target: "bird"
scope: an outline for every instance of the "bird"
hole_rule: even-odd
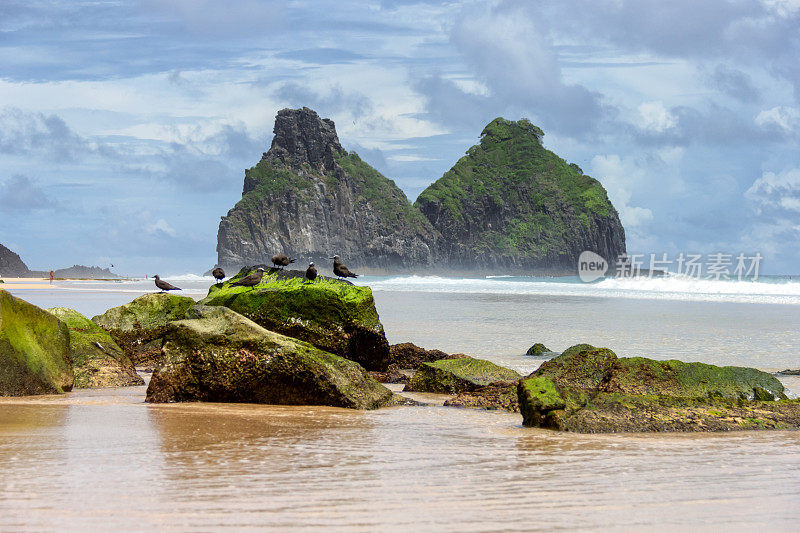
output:
[[[161,292],[164,292],[174,290],[183,290],[167,282],[160,279],[159,275],[154,275],[153,277],[157,288],[161,289]]]
[[[289,265],[290,263],[294,263],[296,259],[291,259],[284,254],[280,253],[273,256],[271,262],[272,260],[273,265],[278,266],[282,268]]]
[[[225,273],[223,269],[219,267],[217,267],[212,270],[212,276],[219,282],[221,282],[225,277]]]
[[[333,272],[336,276],[340,278],[344,278],[348,277],[357,278],[358,276],[357,274],[350,271],[341,261],[340,257],[337,254],[329,259],[333,259]]]
[[[258,285],[263,277],[264,269],[259,267],[256,272],[251,273],[235,282],[230,285],[232,286],[237,286],[252,287]]]
[[[310,281],[312,281],[316,279],[317,275],[317,271],[313,262],[310,262],[308,267],[306,271],[305,272],[305,278]]]

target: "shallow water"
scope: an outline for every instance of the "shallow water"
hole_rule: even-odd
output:
[[[749,432],[701,435],[573,435],[520,427],[520,415],[427,405],[362,412],[331,408],[209,404],[151,405],[143,403],[144,387],[79,391],[67,395],[0,399],[0,531],[86,530],[188,531],[286,529],[445,531],[615,530],[796,531],[800,513],[800,432]],[[514,295],[379,291],[374,293],[390,342],[409,340],[425,346],[480,355],[528,372],[541,362],[519,354],[537,340],[557,350],[582,340],[607,345],[622,355],[646,355],[775,368],[798,367],[799,306],[716,302],[690,302],[534,294]],[[82,288],[11,291],[41,306],[68,305],[90,315],[131,299],[138,294],[90,284]],[[798,390],[799,378],[781,378],[793,390]],[[199,282],[186,290],[204,293]]]

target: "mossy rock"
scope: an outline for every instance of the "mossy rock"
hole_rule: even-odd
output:
[[[517,383],[495,383],[467,392],[462,392],[449,399],[444,402],[444,406],[492,410],[502,410],[512,412],[519,412],[519,406],[517,388]]]
[[[530,347],[527,351],[525,355],[532,356],[540,356],[544,354],[552,353],[553,352],[542,343],[536,343]]]
[[[225,283],[211,286],[207,297],[199,303],[206,305],[227,307],[243,315],[269,330],[305,341],[323,350],[357,362],[369,370],[386,371],[389,363],[389,348],[370,288],[321,276],[312,282],[305,281],[300,271],[273,271],[265,275],[256,287],[231,286],[239,279],[253,270],[252,266],[244,269]]]
[[[412,343],[408,342],[390,346],[390,367],[396,369],[415,369],[425,362],[430,362],[451,357],[447,353],[434,349],[430,350],[419,347]]]
[[[721,367],[699,363],[687,363],[675,360],[661,361],[644,358],[618,358],[611,349],[590,347],[582,349],[574,348],[543,364],[534,374],[520,381],[517,390],[524,425],[576,432],[709,431],[800,427],[800,402],[786,399],[782,384],[770,374],[750,368],[736,367]]]
[[[13,396],[60,393],[69,391],[73,388],[74,378],[71,362],[69,329],[66,324],[53,315],[23,300],[13,296],[5,290],[0,290],[0,396]]]
[[[509,382],[519,380],[522,376],[514,371],[485,360],[468,357],[445,359],[422,364],[404,389],[406,391],[454,394],[465,392],[470,392],[496,382]]]
[[[143,385],[144,381],[136,372],[131,360],[116,343],[108,332],[75,310],[62,307],[47,309],[68,326],[70,334],[70,344],[75,388],[111,387]]]
[[[292,405],[322,405],[360,409],[372,409],[399,403],[403,400],[367,375],[366,371],[356,363],[323,351],[307,343],[267,330],[243,316],[223,306],[196,306],[190,311],[188,319],[171,322],[167,327],[163,351],[165,356],[164,365],[155,371],[147,391],[147,402],[213,401],[218,402],[241,402]]]
[[[168,322],[185,318],[186,311],[196,303],[192,298],[165,293],[151,293],[139,297],[124,305],[110,309],[101,315],[93,317],[92,321],[111,334],[115,341],[135,365],[159,364],[162,341]]]

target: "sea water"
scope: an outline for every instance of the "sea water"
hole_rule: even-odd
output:
[[[743,531],[759,528],[795,532],[800,519],[800,432],[741,432],[724,434],[577,435],[521,427],[520,415],[428,405],[363,412],[332,408],[210,404],[150,405],[143,403],[145,387],[81,390],[66,395],[0,399],[0,531],[89,530],[194,531],[284,529],[436,531],[668,530]],[[759,367],[768,370],[800,367],[800,287],[787,277],[751,282],[704,282],[678,279],[608,280],[586,285],[571,279],[504,278],[460,279],[396,276],[355,280],[371,286],[390,342],[412,341],[422,346],[484,357],[527,373],[542,362],[522,354],[537,341],[557,351],[580,341],[608,347],[621,354]],[[3,288],[42,307],[69,306],[91,316],[152,289],[152,281],[110,282],[57,282],[27,289]],[[194,298],[202,297],[213,280],[178,275],[168,279]],[[782,377],[791,392],[800,392],[796,378]]]

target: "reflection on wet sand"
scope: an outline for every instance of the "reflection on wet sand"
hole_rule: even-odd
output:
[[[738,529],[769,524],[771,530],[792,530],[800,513],[796,498],[800,490],[800,432],[747,433],[703,435],[576,435],[521,428],[519,415],[435,406],[402,407],[366,412],[329,408],[215,404],[144,405],[142,388],[81,391],[64,396],[0,400],[0,487],[0,530],[154,530],[164,531],[319,527],[364,531],[391,529],[481,531],[490,529],[551,530],[596,527],[607,529]]]

